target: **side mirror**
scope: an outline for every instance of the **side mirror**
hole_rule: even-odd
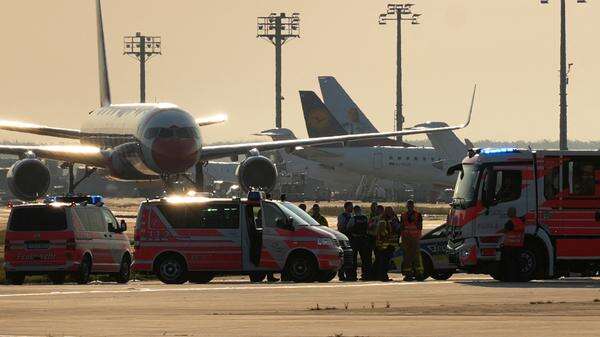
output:
[[[126,220],[121,220],[120,223],[120,231],[121,233],[127,231],[127,225],[125,221]]]

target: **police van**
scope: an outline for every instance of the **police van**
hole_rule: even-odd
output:
[[[27,275],[47,275],[54,285],[64,283],[66,275],[72,275],[79,284],[89,283],[90,274],[109,274],[119,283],[129,282],[132,256],[129,240],[125,233],[127,225],[119,223],[110,210],[103,205],[102,198],[98,196],[78,196],[76,197],[49,197],[42,203],[29,203],[12,207],[9,217],[5,240],[5,257],[4,268],[8,282],[12,284],[22,284]]]
[[[154,274],[163,282],[169,284],[179,284],[187,282],[208,283],[215,275],[232,274],[249,274],[252,280],[261,280],[266,273],[281,272],[284,279],[296,282],[330,281],[343,263],[344,253],[339,238],[347,244],[348,239],[340,233],[313,225],[297,214],[303,211],[291,204],[265,199],[262,193],[250,192],[247,199],[234,198],[224,199],[174,196],[142,202],[137,219],[134,242],[135,252],[134,270]]]

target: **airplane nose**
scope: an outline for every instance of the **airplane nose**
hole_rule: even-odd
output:
[[[184,172],[197,163],[199,150],[195,138],[183,138],[171,137],[165,138],[161,137],[157,137],[152,144],[152,156],[156,164],[161,172],[169,174],[176,173],[180,173]]]

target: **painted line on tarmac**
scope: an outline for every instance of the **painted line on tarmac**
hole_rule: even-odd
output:
[[[431,284],[445,284],[456,283],[453,281],[429,281],[425,282],[397,282],[381,283],[339,284],[316,284],[294,285],[276,285],[262,286],[258,285],[254,286],[236,286],[204,287],[200,288],[196,287],[192,288],[182,286],[177,288],[170,287],[168,288],[139,288],[116,290],[92,290],[70,291],[59,291],[31,293],[0,294],[0,298],[23,297],[46,296],[74,295],[95,294],[112,294],[162,292],[204,292],[230,290],[263,290],[286,289],[311,289],[334,288],[380,287],[385,286],[415,286]]]

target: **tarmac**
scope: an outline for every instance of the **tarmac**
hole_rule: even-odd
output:
[[[393,276],[396,281],[387,283],[372,282],[295,284],[291,283],[250,284],[246,277],[217,278],[209,284],[166,285],[153,281],[133,281],[128,284],[98,283],[83,286],[71,284],[57,286],[49,285],[0,286],[0,336],[306,336],[587,336],[598,335],[600,328],[600,278],[582,278],[540,281],[525,283],[501,283],[482,276],[459,274],[447,281],[401,282],[398,274]]]

